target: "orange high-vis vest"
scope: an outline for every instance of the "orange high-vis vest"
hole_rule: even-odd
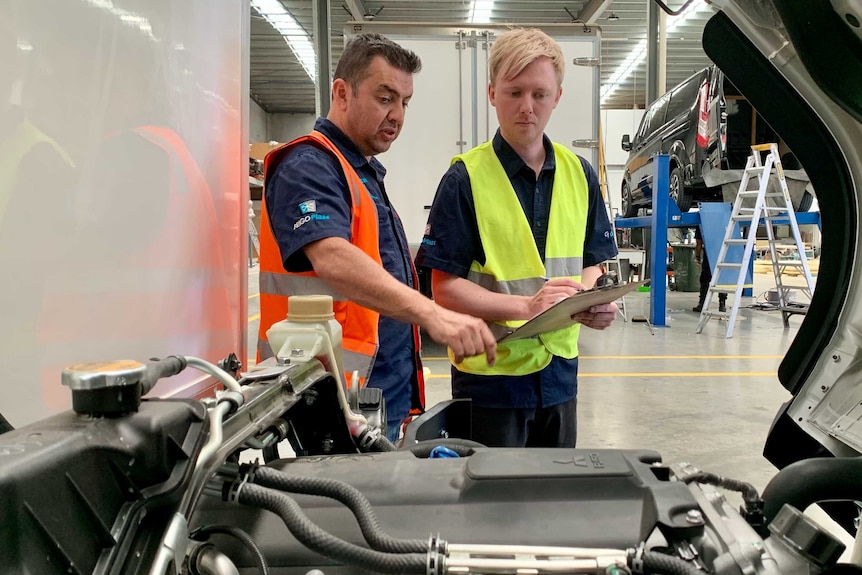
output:
[[[348,383],[353,372],[358,370],[362,386],[371,373],[378,346],[378,329],[379,313],[350,301],[336,292],[313,271],[295,273],[285,271],[282,257],[271,227],[264,194],[261,210],[260,249],[260,306],[261,312],[257,353],[258,362],[275,355],[267,340],[266,332],[273,324],[286,318],[288,295],[332,295],[335,319],[342,325],[344,374]],[[377,211],[374,201],[351,164],[328,138],[318,131],[313,131],[308,135],[300,137],[269,152],[264,159],[264,187],[280,162],[297,145],[310,144],[327,152],[338,160],[347,179],[351,194],[351,232],[350,241],[382,267],[379,245],[379,235]],[[412,396],[420,403],[413,402],[411,413],[421,412],[424,406],[424,379],[419,357],[420,343],[418,328],[414,324],[414,363],[419,391]],[[414,285],[418,285],[414,268]]]

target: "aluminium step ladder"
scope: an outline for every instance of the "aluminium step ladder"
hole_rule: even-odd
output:
[[[792,205],[776,143],[751,146],[752,154],[748,159],[732,211],[699,320],[696,332],[701,333],[708,320],[713,317],[728,319],[726,338],[732,337],[747,273],[754,249],[758,226],[762,221],[767,233],[769,254],[771,258],[778,299],[778,308],[781,312],[784,326],[789,328],[789,317],[794,314],[805,313],[808,308],[791,302],[791,292],[798,290],[810,298],[814,290],[814,286],[801,236]],[[774,226],[786,223],[790,226],[798,259],[779,260]],[[729,312],[712,312],[709,308],[715,293],[733,294],[733,302]],[[783,279],[783,272],[790,267],[799,268],[805,280],[805,285],[787,285]],[[722,282],[722,272],[735,270],[738,274],[735,285]],[[735,262],[727,254],[737,246],[744,246],[741,261]],[[776,173],[779,190],[769,189],[773,167]],[[754,207],[746,207],[745,199],[755,198]],[[749,182],[756,180],[757,189],[749,189]],[[747,225],[747,236],[743,237],[741,227]],[[766,151],[765,159],[760,155]]]
[[[610,223],[612,232],[615,244],[617,240],[617,229],[615,223],[615,214],[608,188],[606,166],[602,133],[601,122],[599,128],[598,150],[599,158],[599,181],[602,195]],[[606,262],[610,271],[613,266],[617,279],[617,283],[628,283],[628,277],[623,278],[623,272],[619,257],[619,252],[614,257]],[[618,300],[618,311],[624,322],[628,321],[625,295]]]

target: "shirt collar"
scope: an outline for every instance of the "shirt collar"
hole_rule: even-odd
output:
[[[386,175],[386,170],[380,162],[374,157],[368,161],[355,144],[336,125],[326,118],[318,118],[315,123],[314,129],[320,132],[330,140],[339,150],[355,170],[359,170],[367,165],[374,169],[380,180]]]
[[[493,148],[507,175],[510,179],[515,176],[518,172],[526,167],[526,163],[522,159],[502,136],[499,127],[492,141]],[[553,146],[547,135],[543,134],[543,145],[545,149],[546,157],[541,171],[555,170],[555,156]]]

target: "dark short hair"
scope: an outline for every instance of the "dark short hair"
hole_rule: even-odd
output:
[[[378,33],[364,33],[349,40],[337,65],[334,76],[335,79],[342,79],[351,85],[352,89],[356,90],[358,85],[367,75],[367,71],[371,63],[376,56],[381,56],[392,66],[402,71],[412,74],[418,73],[421,68],[420,57],[410,50],[406,49],[389,39]]]

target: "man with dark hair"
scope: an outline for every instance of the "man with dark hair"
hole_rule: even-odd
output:
[[[285,319],[288,295],[323,294],[333,295],[336,318],[343,326],[344,366],[346,378],[356,369],[366,385],[382,389],[386,401],[388,437],[397,440],[400,424],[411,410],[421,410],[424,399],[417,324],[426,330],[433,339],[450,347],[458,358],[486,353],[488,363],[495,361],[495,338],[482,320],[442,308],[418,292],[416,277],[402,224],[388,198],[383,181],[385,170],[374,156],[387,151],[400,132],[413,90],[413,75],[420,70],[419,56],[378,34],[362,34],[348,43],[337,67],[331,93],[331,109],[326,119],[318,119],[312,132],[269,153],[265,161],[265,193],[262,217],[260,271],[261,315],[258,350],[259,359],[273,356],[265,335],[272,323]]]
[[[369,33],[358,36],[350,41],[349,50],[345,50],[336,67],[335,78],[342,79],[349,84],[354,91],[358,88],[360,82],[368,75],[371,62],[377,56],[381,56],[391,65],[397,69],[412,75],[420,72],[421,66],[420,58],[413,52],[405,49],[378,33]]]

